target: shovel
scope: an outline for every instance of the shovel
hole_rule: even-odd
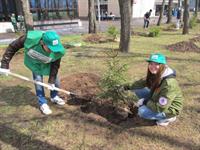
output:
[[[51,86],[45,83],[39,81],[33,80],[21,75],[15,73],[9,72],[6,74],[13,76],[17,78],[19,78],[26,81],[31,82],[38,85],[45,87],[49,89],[51,88]],[[72,96],[70,97],[75,97],[76,95],[76,94],[65,90],[63,89],[59,89],[61,88],[54,87],[54,90],[65,93],[66,94]]]

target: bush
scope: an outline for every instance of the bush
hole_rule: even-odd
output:
[[[152,37],[158,37],[160,34],[160,28],[158,27],[153,27],[155,28],[151,28],[149,32],[149,35],[147,36]]]
[[[125,101],[118,91],[118,86],[125,82],[126,80],[126,73],[128,69],[127,64],[121,64],[120,61],[117,56],[118,56],[118,51],[114,50],[112,50],[106,54],[111,58],[107,61],[107,65],[108,69],[107,70],[104,74],[100,82],[100,86],[103,92],[100,95],[101,98],[105,99],[109,99],[111,100],[113,104],[120,104],[120,103]]]
[[[117,36],[119,33],[118,29],[114,26],[110,26],[107,31],[108,35],[112,37],[114,41],[117,37]]]
[[[189,24],[190,29],[191,28],[194,28],[197,24],[197,18],[198,17],[194,16],[190,19]]]

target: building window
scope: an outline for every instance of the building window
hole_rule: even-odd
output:
[[[78,17],[78,0],[29,0],[30,6],[30,10],[33,15],[33,17],[34,21],[41,20],[49,20],[66,19],[73,19]]]
[[[10,17],[12,13],[15,13],[17,15],[16,9],[16,5],[15,1],[11,0],[0,0],[0,21],[10,21]]]

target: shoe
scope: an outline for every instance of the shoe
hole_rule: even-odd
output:
[[[168,124],[175,121],[176,119],[176,117],[171,117],[173,118],[169,118],[156,121],[156,124],[160,126],[168,126]]]
[[[49,107],[45,102],[44,105],[43,103],[40,107],[40,111],[41,110],[43,114],[48,115],[52,113],[51,109]]]
[[[51,98],[51,100],[52,102],[57,104],[60,105],[64,105],[65,103],[65,101],[58,96],[53,97],[55,98]]]

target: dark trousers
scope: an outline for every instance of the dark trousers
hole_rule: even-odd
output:
[[[148,28],[149,24],[149,20],[148,19],[144,19],[144,28]]]

